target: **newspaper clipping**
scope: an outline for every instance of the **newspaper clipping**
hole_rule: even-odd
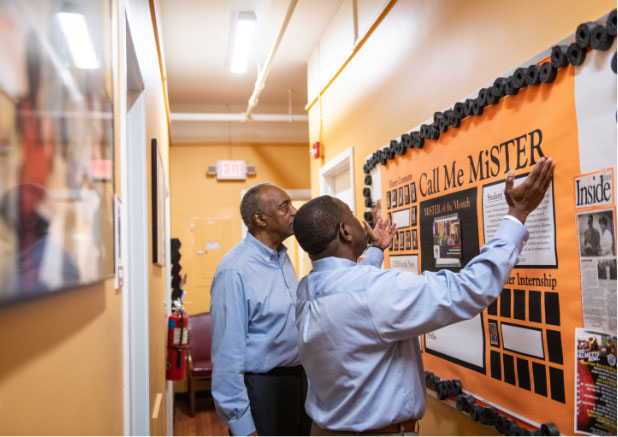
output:
[[[576,189],[577,221],[580,261],[584,328],[609,332],[616,332],[617,324],[616,298],[617,276],[615,224],[615,211],[613,207],[608,208],[608,202],[613,202],[613,172],[605,170],[575,178]]]

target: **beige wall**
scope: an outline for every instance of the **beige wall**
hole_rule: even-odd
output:
[[[0,368],[0,434],[51,435],[123,435],[123,351],[122,292],[114,290],[113,279],[101,282],[30,302],[16,304],[0,309]],[[147,113],[146,135],[148,139],[158,137],[164,163],[167,168],[168,132],[163,90],[148,0],[131,0],[129,18],[144,81]],[[150,266],[150,274],[151,392],[152,404],[158,392],[165,392],[165,320],[163,268]],[[116,161],[124,125],[121,101],[124,79],[116,70],[114,77],[114,114]],[[119,38],[124,28],[124,0],[113,0],[114,11],[123,11],[114,17],[112,42],[114,56],[119,59]],[[151,420],[151,435],[166,435],[165,403],[163,399],[158,418]],[[120,194],[118,163],[116,163],[116,191]]]
[[[387,12],[361,47],[353,47],[352,17],[343,13],[337,15],[321,39],[308,65],[310,143],[321,140],[326,156],[321,160],[311,160],[311,186],[313,195],[319,195],[319,168],[351,145],[354,150],[356,204],[362,205],[363,174],[361,170],[367,156],[403,133],[432,117],[434,112],[443,110],[489,83],[497,77],[572,34],[580,23],[597,19],[617,7],[614,1],[583,2],[579,1],[491,0],[464,1],[444,0],[400,0],[388,2],[375,2],[370,15],[375,17],[386,4]],[[475,435],[481,433],[467,417],[450,408],[441,408],[436,401],[430,401],[426,418],[420,425],[423,435],[444,435],[458,433]],[[345,0],[341,10],[351,11],[351,0]],[[364,209],[359,208],[357,212],[360,218]],[[362,31],[358,39],[364,39]]]
[[[309,160],[308,145],[303,143],[282,144],[242,143],[238,144],[211,144],[173,145],[170,149],[171,208],[171,237],[180,239],[182,245],[180,249],[182,272],[187,274],[185,308],[190,315],[210,310],[210,286],[216,267],[224,254],[241,240],[241,220],[239,210],[241,192],[260,182],[271,182],[285,189],[309,189]],[[208,165],[214,165],[220,159],[239,159],[256,166],[257,174],[249,177],[244,181],[219,181],[213,176],[206,175]],[[220,248],[206,251],[206,242],[218,243]],[[198,249],[208,253],[197,255]]]

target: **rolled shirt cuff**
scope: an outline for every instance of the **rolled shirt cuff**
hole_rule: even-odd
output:
[[[233,422],[229,422],[228,425],[233,435],[248,435],[256,431],[255,425],[251,414],[250,407],[245,412],[240,418]]]
[[[507,215],[502,221],[495,234],[494,238],[500,238],[512,242],[517,248],[520,254],[529,236],[528,230],[519,220],[512,216]]]

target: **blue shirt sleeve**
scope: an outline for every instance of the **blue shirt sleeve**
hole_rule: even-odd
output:
[[[395,270],[385,271],[374,279],[373,283],[368,286],[368,306],[374,320],[376,330],[381,339],[387,342],[408,339],[453,323],[474,317],[497,298],[518,258],[519,253],[528,235],[524,226],[512,220],[504,219],[500,225],[494,238],[483,247],[480,254],[474,258],[461,270],[457,273],[445,270],[436,273],[427,271],[420,275]]]
[[[384,254],[382,250],[374,246],[372,246],[367,248],[366,252],[364,257],[359,264],[364,265],[370,265],[379,268],[381,268],[382,263],[384,258]]]
[[[227,269],[216,272],[211,288],[211,315],[213,335],[212,341],[211,356],[213,364],[212,385],[212,393],[217,411],[229,427],[233,435],[247,435],[255,431],[255,425],[251,414],[248,397],[244,381],[246,340],[248,327],[248,313],[242,279],[238,271],[231,269]]]

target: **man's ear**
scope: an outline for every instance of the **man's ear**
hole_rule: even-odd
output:
[[[253,223],[254,223],[256,227],[266,227],[267,224],[262,215],[260,212],[254,212],[252,216]]]
[[[339,224],[339,238],[347,242],[351,242],[352,241],[352,237],[347,225],[343,222]]]

